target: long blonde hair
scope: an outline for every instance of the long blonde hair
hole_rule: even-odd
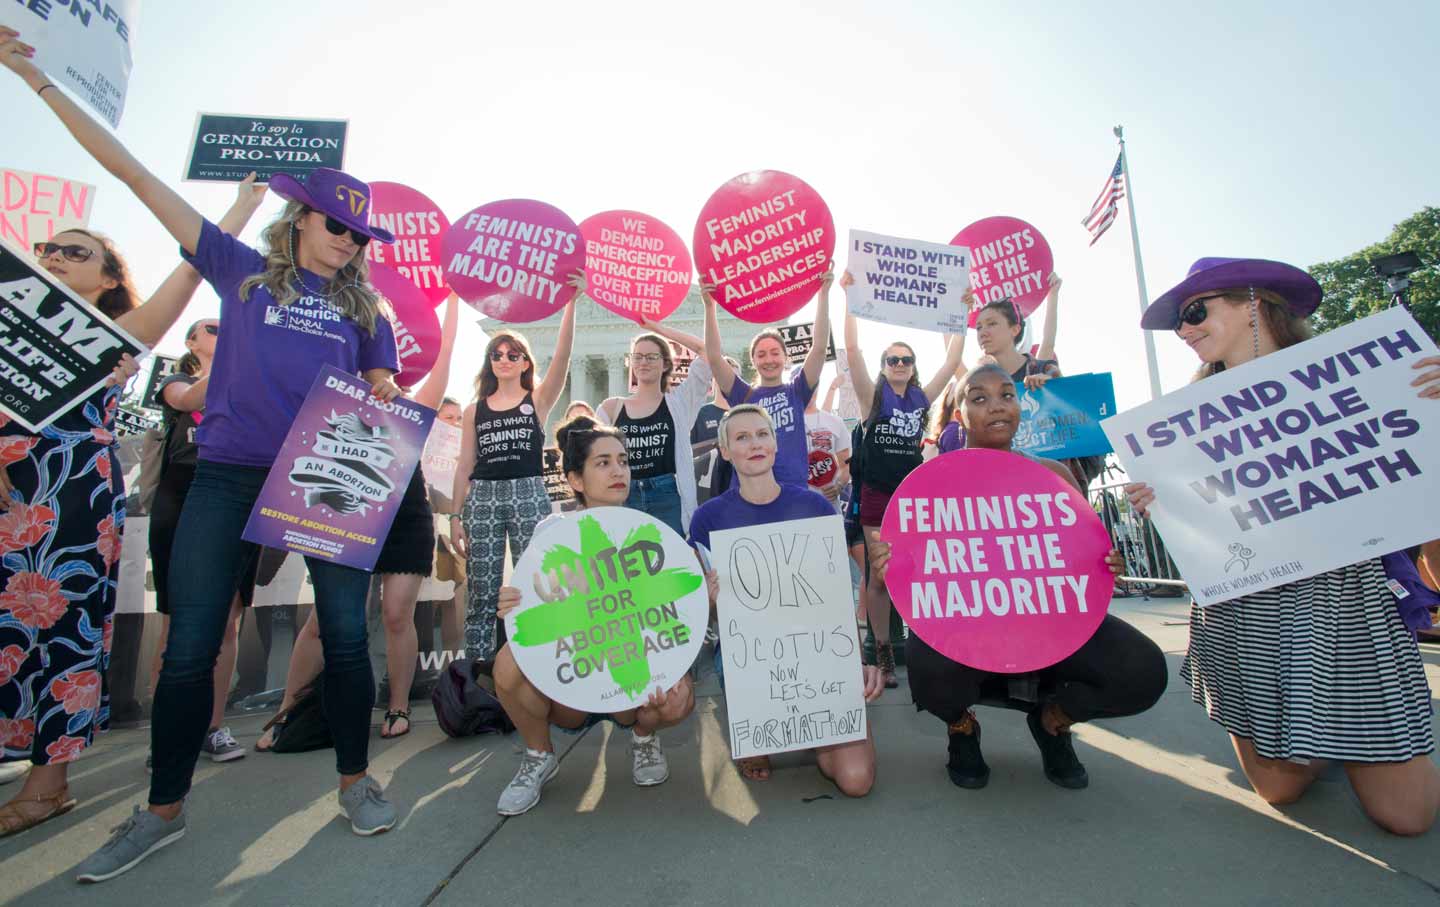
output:
[[[300,279],[294,259],[296,224],[310,209],[296,201],[289,201],[278,219],[268,226],[262,234],[265,270],[245,278],[239,286],[239,297],[247,302],[255,287],[265,287],[280,306],[286,306],[300,298]],[[338,287],[326,303],[337,312],[357,323],[367,334],[374,336],[377,317],[381,312],[381,297],[369,283],[367,259],[358,251],[354,258],[340,269],[325,287],[325,291]]]

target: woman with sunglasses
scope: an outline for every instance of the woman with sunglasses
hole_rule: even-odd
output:
[[[866,371],[864,354],[859,344],[859,327],[847,304],[844,329],[846,357],[855,392],[860,400],[869,402],[865,417],[860,463],[855,479],[859,495],[859,521],[865,539],[880,527],[889,500],[904,478],[922,462],[922,442],[931,401],[941,394],[961,363],[965,335],[952,335],[947,342],[945,361],[924,386],[920,384],[914,349],[902,342],[891,343],[882,353],[880,370],[873,379]],[[898,687],[890,630],[891,598],[883,582],[867,569],[865,598],[868,625],[875,642],[876,661],[888,690]],[[841,279],[841,288],[847,288],[855,282],[848,270]],[[967,289],[963,301],[968,308],[972,295]]]
[[[639,787],[657,786],[669,778],[669,767],[658,738],[658,730],[679,724],[693,711],[695,703],[691,678],[687,672],[669,691],[654,690],[642,706],[611,714],[586,714],[551,700],[525,677],[506,642],[496,656],[493,674],[497,696],[517,729],[525,746],[517,772],[500,796],[496,811],[505,817],[523,814],[539,803],[543,786],[555,776],[559,767],[551,739],[550,726],[575,734],[605,719],[631,731],[632,781]],[[581,508],[626,506],[632,493],[626,438],[618,428],[601,425],[587,416],[578,416],[556,428],[556,438],[562,453],[562,470]],[[498,614],[500,619],[520,604],[521,594],[517,587],[500,588]],[[537,590],[544,589],[544,578],[534,577]],[[706,577],[713,594],[715,580]]]
[[[1380,827],[1396,835],[1423,835],[1440,814],[1440,773],[1430,755],[1435,748],[1430,695],[1419,650],[1398,610],[1380,557],[1203,608],[1191,606],[1189,647],[1181,671],[1194,699],[1228,732],[1241,768],[1255,792],[1272,805],[1298,801],[1331,760],[1341,762],[1364,811]],[[1186,279],[1148,306],[1140,324],[1145,330],[1175,330],[1201,361],[1194,382],[1304,341],[1311,333],[1307,320],[1321,302],[1322,291],[1315,279],[1299,268],[1268,260],[1207,258],[1194,262]],[[1440,356],[1416,361],[1418,396],[1427,401],[1440,401]],[[1125,486],[1132,506],[1143,515],[1156,503],[1154,488],[1143,482]]]
[[[564,310],[550,367],[537,381],[535,363],[526,339],[517,330],[499,330],[491,335],[476,382],[476,399],[464,411],[461,448],[456,470],[453,500],[463,501],[462,513],[450,515],[451,542],[466,559],[467,593],[466,654],[475,661],[491,661],[498,647],[497,603],[507,544],[514,560],[526,549],[537,523],[552,510],[543,479],[545,422],[566,384],[574,337],[575,305],[573,298]],[[571,285],[583,290],[583,274],[571,276]]]
[[[213,704],[213,672],[234,590],[246,563],[247,546],[240,536],[282,442],[320,367],[327,364],[364,377],[376,398],[388,402],[401,394],[391,378],[399,368],[393,331],[368,280],[363,245],[374,239],[394,241],[390,233],[368,225],[370,186],[347,174],[323,167],[311,172],[305,185],[285,175],[275,176],[269,188],[289,201],[280,217],[263,232],[263,254],[228,236],[134,158],[113,135],[67,100],[29,60],[12,35],[0,56],[35,89],[85,150],[136,194],[184,250],[186,258],[220,295],[222,324],[206,400],[206,417],[197,434],[199,464],[179,521],[170,574],[171,629],[152,714],[153,771],[148,810],[136,809],[103,847],[80,865],[78,879],[99,882],[124,872],[185,834],[184,805]],[[308,557],[325,648],[324,710],[335,742],[340,805],[356,834],[369,835],[393,828],[397,813],[367,772],[369,715],[375,692],[366,642],[367,572]]]
[[[630,493],[626,506],[651,513],[684,537],[696,505],[696,488],[690,437],[699,411],[704,404],[711,384],[711,372],[703,357],[703,341],[697,337],[648,320],[641,323],[652,332],[638,335],[632,340],[629,356],[630,382],[635,391],[627,397],[611,397],[602,402],[597,413],[600,422],[619,428],[626,438],[631,478]],[[670,381],[674,366],[673,353],[666,337],[696,352],[689,374],[673,391]]]

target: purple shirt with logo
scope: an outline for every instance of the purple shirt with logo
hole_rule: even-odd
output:
[[[815,389],[807,382],[803,368],[796,370],[790,381],[773,387],[753,387],[737,376],[726,398],[731,406],[747,403],[757,405],[765,409],[774,421],[777,440],[777,452],[774,467],[774,477],[779,484],[807,485],[809,473],[807,439],[805,428],[804,411]]]
[[[200,459],[236,465],[270,467],[320,368],[327,364],[354,375],[373,368],[399,369],[394,333],[388,320],[377,315],[374,336],[367,334],[359,324],[333,310],[325,300],[307,291],[286,307],[277,305],[270,291],[258,285],[243,302],[238,287],[245,278],[265,271],[264,257],[206,220],[203,224],[195,255],[184,256],[212,286],[221,300],[221,322],[206,400],[205,415],[196,436]],[[304,287],[324,287],[328,281],[310,271],[299,269]]]

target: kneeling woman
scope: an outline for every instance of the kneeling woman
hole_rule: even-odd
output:
[[[526,812],[539,803],[542,786],[555,776],[559,766],[550,737],[550,724],[568,731],[579,731],[606,718],[632,731],[633,779],[638,786],[656,786],[669,778],[669,770],[656,731],[682,722],[694,708],[693,686],[688,674],[666,693],[654,692],[644,706],[608,715],[587,714],[550,700],[523,675],[507,643],[497,655],[493,673],[498,697],[526,744],[518,771],[499,799],[497,812],[508,817]],[[581,507],[624,506],[630,492],[630,470],[624,435],[617,429],[600,425],[590,418],[580,415],[557,428],[557,441],[562,453],[562,467]],[[500,589],[498,615],[501,620],[520,603],[520,590],[509,585]]]
[[[1027,723],[1041,754],[1046,778],[1060,786],[1077,790],[1088,786],[1088,774],[1074,753],[1069,727],[1075,722],[1135,715],[1153,706],[1165,690],[1168,674],[1163,654],[1155,643],[1122,620],[1108,614],[1090,639],[1073,654],[1047,669],[1022,675],[993,673],[963,666],[938,653],[912,632],[907,641],[906,655],[912,696],[917,708],[945,720],[949,729],[948,774],[957,786],[978,790],[988,783],[990,771],[980,750],[980,726],[971,708],[994,695],[1027,712]],[[1005,451],[1028,457],[1010,447],[1021,416],[1013,377],[1005,368],[991,364],[969,371],[961,386],[960,411],[968,447]],[[889,544],[872,545],[872,571],[882,574],[890,558]],[[1082,491],[1069,469],[1054,460],[1030,457]],[[1123,561],[1113,549],[1105,559],[1112,572],[1119,574]]]

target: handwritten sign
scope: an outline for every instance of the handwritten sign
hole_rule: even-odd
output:
[[[0,242],[0,409],[29,431],[36,433],[91,395],[104,384],[124,354],[141,357],[148,350],[115,323],[36,264],[33,256]]]
[[[450,223],[438,206],[426,196],[413,188],[399,183],[378,181],[370,183],[372,193],[370,223],[387,230],[395,236],[394,244],[371,242],[365,248],[367,259],[374,264],[387,265],[409,280],[423,293],[433,306],[437,306],[449,296],[449,289],[445,284],[441,244]]]
[[[27,250],[32,249],[35,243],[51,240],[56,234],[72,228],[87,228],[94,205],[95,187],[88,184],[63,178],[7,168],[0,168],[0,238]]]
[[[435,310],[430,301],[410,280],[385,265],[373,264],[369,267],[370,282],[390,304],[396,321],[393,326],[400,369],[394,380],[402,387],[414,387],[428,375],[437,361],[442,339],[442,329]]]
[[[514,568],[514,583],[522,590],[522,603],[505,618],[512,654],[525,675],[546,697],[586,713],[613,713],[635,708],[657,689],[668,690],[684,677],[702,646],[709,608],[703,575],[693,553],[680,535],[646,513],[622,507],[592,508],[555,519],[540,528]]]
[[[781,321],[800,309],[818,290],[834,251],[835,233],[830,211],[817,192],[797,177],[772,169],[738,175],[718,189],[705,204],[695,227],[693,245],[697,268],[703,279],[715,285],[718,305],[747,322],[768,324]]]
[[[369,383],[327,364],[320,371],[295,418],[251,512],[242,538],[263,546],[295,552],[368,571],[373,568],[425,443],[436,412],[402,397],[385,404],[371,397]]]
[[[100,114],[112,128],[117,128],[126,102],[129,75],[132,68],[131,44],[140,6],[139,0],[68,0],[27,0],[21,3],[7,5],[6,23],[20,33],[22,40],[37,48],[33,61],[53,81],[68,88]]]
[[[1103,559],[1112,546],[1104,525],[1079,491],[1051,470],[1017,453],[969,449],[936,456],[912,472],[892,497],[881,525],[881,537],[893,546],[885,583],[910,630],[950,660],[984,671],[1022,673],[1047,668],[1072,654],[1089,639],[1105,616],[1113,590],[1113,579]]]
[[[312,171],[323,166],[342,171],[348,120],[315,119],[199,113],[183,178],[188,181],[239,182],[255,171],[258,182],[268,182],[277,173],[289,174],[303,183]]]
[[[814,322],[782,325],[777,329],[782,336],[788,362],[792,365],[798,365],[804,362],[813,344]],[[826,361],[836,361],[833,332],[826,337]]]
[[[462,430],[438,419],[433,422],[422,452],[420,466],[427,485],[431,489],[432,505],[437,491],[447,502],[452,498],[462,439]],[[459,512],[459,506],[452,506],[452,512]]]
[[[1092,373],[1051,379],[1038,391],[1029,391],[1021,384],[1016,387],[1022,418],[1012,442],[1015,448],[1040,456],[1061,459],[1105,454],[1113,449],[1099,423],[1116,412],[1112,377],[1110,373]]]
[[[980,305],[1010,297],[1023,316],[1027,316],[1041,304],[1048,290],[1048,278],[1053,269],[1053,255],[1048,243],[1038,229],[1021,219],[1005,216],[993,216],[979,220],[962,229],[951,241],[951,245],[968,248],[971,254],[970,281],[976,297],[976,310],[970,313],[969,324],[972,328]]]
[[[682,238],[672,229],[656,218],[633,211],[607,211],[590,217],[579,225],[585,240],[585,265],[588,295],[605,308],[637,323],[643,318],[660,322],[680,307],[689,291],[693,274],[691,258]]]
[[[965,333],[967,314],[963,298],[969,279],[970,252],[968,248],[850,230],[848,270],[855,282],[845,291],[850,312],[856,317],[888,324],[944,333]]]
[[[711,561],[721,580],[717,604],[732,755],[735,759],[863,740],[867,734],[863,681],[843,523],[837,516],[788,521],[711,533]]]
[[[447,283],[460,297],[486,315],[506,322],[519,323],[541,320],[569,303],[577,290],[567,282],[570,275],[584,267],[584,247],[579,227],[561,210],[543,202],[525,199],[513,199],[489,203],[472,210],[450,226],[442,244]]]
[[[1311,576],[1433,539],[1437,535],[1434,502],[1440,501],[1440,405],[1415,395],[1413,362],[1438,350],[1406,310],[1394,307],[1190,385],[1101,423],[1129,477],[1155,487],[1154,521],[1198,604],[1206,606]]]

